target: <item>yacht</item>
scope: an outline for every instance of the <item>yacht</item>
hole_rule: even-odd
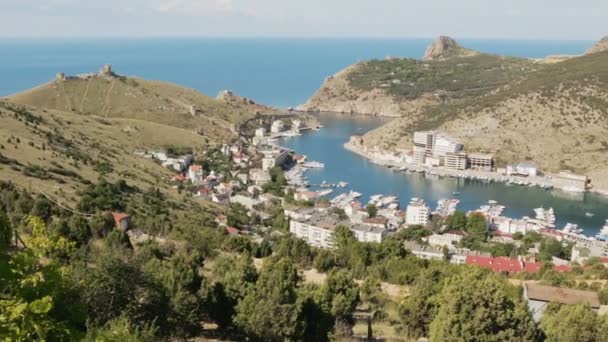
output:
[[[577,224],[567,223],[563,229],[561,231],[567,234],[580,234],[584,231],[582,229],[578,228],[578,226]]]
[[[596,236],[597,239],[603,241],[608,241],[608,218],[605,222],[604,226],[602,227],[600,231]]]
[[[586,211],[585,216],[590,217],[594,217],[595,215],[596,214],[589,212],[587,212]]]

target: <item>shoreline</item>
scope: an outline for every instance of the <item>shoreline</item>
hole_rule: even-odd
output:
[[[362,157],[377,165],[392,168],[397,168],[413,172],[442,177],[467,179],[472,180],[497,182],[507,184],[514,184],[520,186],[550,188],[572,193],[593,193],[608,198],[608,190],[591,188],[584,191],[574,191],[556,186],[549,176],[526,177],[510,176],[505,175],[495,172],[471,170],[453,170],[442,168],[435,168],[424,166],[409,164],[402,161],[391,160],[378,155],[377,153],[371,152],[354,145],[350,142],[346,142],[343,146],[345,149]],[[520,182],[525,184],[518,184],[515,182]]]

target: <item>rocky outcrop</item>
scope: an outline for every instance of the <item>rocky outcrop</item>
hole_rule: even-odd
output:
[[[475,52],[471,50],[466,49],[460,45],[452,38],[445,36],[440,36],[434,40],[432,44],[427,47],[425,54],[423,58],[425,61],[436,60],[457,56],[463,56],[475,54]]]
[[[604,37],[587,51],[586,53],[587,55],[605,51],[608,51],[608,35]]]

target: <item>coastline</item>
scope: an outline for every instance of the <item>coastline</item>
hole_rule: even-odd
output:
[[[509,176],[495,172],[472,170],[465,170],[461,171],[442,168],[435,168],[410,164],[402,161],[398,161],[396,157],[392,157],[388,154],[384,156],[376,152],[368,151],[355,145],[350,142],[346,142],[343,146],[347,150],[360,156],[368,160],[377,165],[394,168],[397,168],[410,171],[443,177],[471,179],[472,180],[488,181],[504,183],[525,182],[531,187],[536,186],[548,188],[553,188],[568,192],[577,193],[594,193],[608,198],[608,189],[591,188],[584,191],[574,191],[556,186],[550,176],[525,177]]]

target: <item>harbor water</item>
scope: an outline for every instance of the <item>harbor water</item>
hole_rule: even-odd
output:
[[[434,209],[441,198],[457,198],[461,201],[457,209],[465,211],[477,209],[491,199],[506,207],[503,215],[514,218],[534,217],[533,209],[539,207],[554,208],[556,215],[556,228],[560,229],[569,222],[580,225],[586,235],[593,236],[598,233],[608,216],[608,198],[592,193],[572,193],[559,190],[547,190],[536,187],[529,187],[451,178],[443,178],[416,173],[410,174],[374,164],[370,161],[345,149],[343,145],[351,135],[364,133],[381,125],[386,119],[371,117],[330,114],[320,114],[319,119],[324,128],[319,131],[311,131],[297,137],[283,138],[280,144],[308,156],[308,160],[314,160],[325,164],[325,168],[306,171],[310,184],[320,184],[324,181],[329,183],[348,182],[348,187],[334,190],[330,197],[352,190],[362,193],[361,201],[366,204],[370,196],[377,194],[394,195],[399,197],[403,209],[412,197],[422,198]],[[592,213],[591,217],[585,213]]]

